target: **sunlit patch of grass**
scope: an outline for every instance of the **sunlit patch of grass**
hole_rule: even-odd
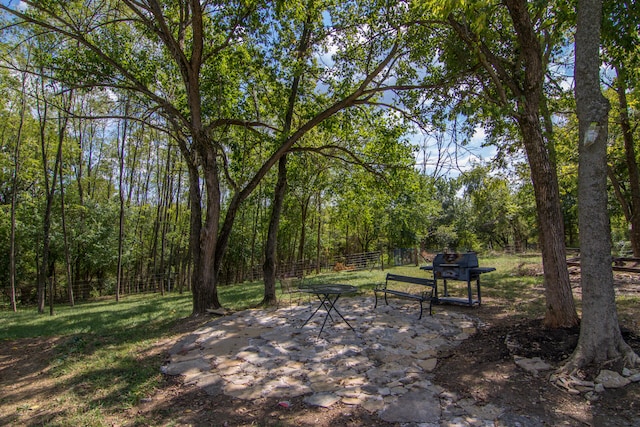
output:
[[[0,319],[3,323],[3,327],[0,331],[0,339],[9,339],[31,337],[67,336],[83,334],[92,334],[104,337],[115,336],[126,338],[147,333],[149,329],[156,330],[167,326],[191,314],[191,294],[173,294],[162,296],[158,294],[133,295],[123,297],[117,304],[114,299],[96,301],[78,304],[73,307],[64,305],[56,306],[54,317],[47,314],[37,315],[32,308],[23,308],[16,313],[8,312],[0,312]]]
[[[538,317],[544,315],[544,291],[541,260],[539,255],[521,255],[517,256],[492,256],[480,258],[480,266],[495,267],[496,271],[481,275],[483,298],[491,301],[491,304],[499,306],[503,310],[512,314],[530,317]]]
[[[172,327],[191,313],[191,294],[126,296],[119,302],[101,300],[69,307],[56,307],[56,316],[38,315],[26,310],[15,313],[0,313],[6,328],[2,329],[1,339],[43,336],[62,336],[50,365],[49,375],[56,379],[58,392],[57,398],[67,410],[59,413],[45,423],[49,425],[78,425],[97,426],[108,425],[104,421],[109,414],[116,414],[134,406],[143,398],[152,394],[162,379],[159,368],[162,363],[162,354],[149,353],[149,349],[160,339],[169,335]]]

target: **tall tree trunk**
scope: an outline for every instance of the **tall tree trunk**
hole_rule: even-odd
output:
[[[286,153],[279,160],[278,179],[274,196],[274,205],[272,210],[266,247],[265,260],[263,273],[265,284],[265,291],[263,303],[270,304],[276,301],[275,292],[276,268],[269,263],[275,262],[276,257],[277,237],[283,202],[286,190]],[[301,71],[298,71],[293,78],[289,95],[282,136],[282,142],[286,141],[289,136],[292,124],[294,110],[298,94],[301,77]],[[310,28],[311,16],[305,21],[297,50],[299,60],[303,60],[309,45],[311,32]]]
[[[83,183],[85,179],[84,172],[85,161],[86,161],[88,170],[90,171],[91,165],[92,133],[84,131],[87,125],[86,120],[72,119],[72,131],[76,136],[78,146],[75,173],[75,179],[77,187],[78,203],[81,207],[84,207],[84,201],[85,191]],[[76,295],[81,295],[80,284],[80,257],[75,257],[76,259],[71,270],[73,275],[72,280],[73,286],[70,293],[74,296],[74,301]],[[85,212],[82,208],[79,214],[80,216],[79,223],[75,224],[76,229],[83,231],[85,228]],[[74,253],[78,254],[82,253],[82,242],[74,242]],[[85,110],[85,97],[80,97],[80,107],[83,114],[87,114]],[[88,150],[88,158],[85,160],[85,155]],[[87,151],[86,144],[87,140],[89,141]]]
[[[175,273],[170,278],[173,282],[173,288],[176,288],[179,279],[181,246],[181,238],[179,237],[182,233],[180,217],[181,215],[181,208],[180,197],[182,189],[182,168],[180,163],[178,161],[178,169],[176,173],[176,185],[177,187],[175,193],[176,196],[175,209],[173,220],[173,231],[170,243],[169,270],[170,273]]]
[[[161,158],[160,145],[157,140],[155,146],[156,148],[155,163],[156,179],[155,186],[156,190],[155,194],[156,206],[156,212],[153,225],[153,230],[151,250],[149,257],[152,263],[148,268],[151,274],[154,291],[154,293],[158,286],[159,269],[158,268],[158,247],[161,242],[159,243],[162,215],[163,217],[164,190],[161,169]]]
[[[58,166],[61,158],[62,141],[64,137],[64,131],[60,123],[58,130],[58,147],[54,167],[52,168],[53,174],[49,177],[47,139],[48,106],[47,95],[45,88],[44,77],[42,77],[40,83],[40,94],[42,98],[42,105],[38,102],[37,109],[39,120],[39,135],[41,150],[43,178],[45,190],[45,210],[43,216],[41,259],[40,269],[38,273],[38,313],[44,313],[45,305],[45,297],[47,285],[49,284],[49,293],[53,292],[48,278],[50,263],[50,241],[51,213],[55,191]],[[50,298],[50,314],[53,314],[52,300]]]
[[[161,245],[160,256],[160,265],[159,269],[161,273],[161,294],[164,295],[166,289],[167,289],[165,280],[170,280],[170,276],[167,272],[167,238],[166,240],[169,224],[169,211],[171,207],[172,199],[171,195],[173,190],[173,175],[170,173],[172,168],[172,155],[170,147],[168,146],[165,173],[163,179],[162,206],[161,230],[160,241]]]
[[[579,0],[575,48],[575,93],[579,125],[579,221],[581,260],[581,277],[583,312],[578,345],[563,369],[570,372],[590,364],[599,365],[604,362],[622,357],[632,364],[640,364],[640,359],[622,339],[617,316],[613,283],[610,224],[607,209],[607,158],[606,147],[608,135],[608,124],[609,102],[601,93],[599,73],[600,63],[599,55],[602,0]]]
[[[119,216],[118,239],[117,267],[116,288],[116,301],[120,301],[120,296],[123,284],[123,261],[122,261],[124,245],[124,232],[125,210],[124,178],[125,154],[126,141],[128,136],[128,121],[129,99],[127,98],[124,109],[124,120],[122,126],[122,136],[118,135],[117,141],[118,147],[117,146],[119,164],[118,185],[119,189],[118,193],[119,201]]]
[[[504,65],[486,46],[482,45],[481,63],[492,77],[493,82],[503,95],[506,104],[506,86],[512,91],[518,106],[512,114],[520,129],[530,167],[536,202],[545,281],[546,304],[545,325],[551,328],[576,326],[578,319],[572,294],[566,262],[566,252],[564,238],[564,229],[557,176],[544,136],[541,123],[541,114],[544,118],[543,86],[545,75],[545,65],[540,42],[529,13],[527,0],[504,0],[513,24],[518,41],[520,59],[525,72],[511,75]],[[450,19],[456,30],[472,46],[475,41],[469,38],[469,29]]]
[[[62,163],[60,163],[59,168],[60,193],[61,217],[65,262],[65,270],[67,281],[67,293],[69,305],[73,307],[75,305],[73,287],[73,278],[69,244],[66,217],[66,212],[64,191],[63,170]]]
[[[215,150],[205,136],[196,133],[195,138],[202,165],[207,202],[204,208],[204,222],[203,218],[203,199],[201,191],[198,169],[192,161],[189,165],[190,195],[191,210],[190,231],[190,243],[192,250],[193,265],[192,276],[193,304],[193,314],[201,314],[206,313],[207,309],[216,309],[221,307],[217,290],[217,278],[219,265],[223,250],[220,246],[218,236],[220,213],[220,204],[221,196],[218,178],[218,169]]]
[[[10,240],[9,268],[10,286],[10,295],[12,310],[17,313],[16,292],[16,278],[17,274],[16,259],[16,214],[18,193],[20,164],[20,147],[22,140],[22,133],[24,125],[26,106],[26,87],[27,75],[23,72],[21,80],[20,105],[19,120],[14,149],[14,166],[12,179]]]
[[[640,257],[640,175],[636,157],[633,130],[630,122],[629,111],[626,92],[627,92],[627,74],[623,65],[618,65],[615,67],[617,74],[617,83],[616,90],[618,97],[620,116],[619,118],[623,136],[625,151],[625,158],[629,176],[629,180],[630,200],[628,214],[629,212],[628,220],[630,224],[630,239],[634,257]]]
[[[281,215],[284,198],[286,193],[287,179],[287,156],[285,155],[280,158],[278,165],[278,176],[275,191],[267,237],[265,244],[265,259],[263,267],[263,272],[265,288],[262,304],[267,305],[272,305],[277,302],[275,293],[276,285],[277,244],[278,236],[279,222]]]
[[[566,248],[564,238],[564,223],[561,208],[556,170],[551,166],[536,117],[524,118],[520,123],[530,168],[536,202],[536,207],[539,229],[539,237],[542,250],[542,257],[544,272],[546,305],[545,320],[545,325],[550,328],[569,327],[577,325],[578,321],[566,263]]]

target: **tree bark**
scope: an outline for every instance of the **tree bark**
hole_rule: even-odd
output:
[[[472,31],[468,25],[458,21],[451,14],[449,21],[458,36],[477,54],[479,63],[487,73],[487,77],[499,95],[497,101],[505,108],[510,109],[510,114],[519,127],[529,164],[535,196],[545,281],[546,310],[545,317],[545,326],[552,328],[576,326],[578,321],[566,264],[566,251],[564,239],[564,228],[557,176],[542,127],[546,107],[544,103],[543,87],[545,75],[545,64],[539,38],[529,13],[529,3],[525,0],[504,0],[514,27],[518,47],[517,58],[506,60],[500,57]],[[505,65],[513,60],[520,65],[515,71]],[[515,109],[510,106],[511,102],[517,103]]]
[[[522,95],[517,99],[519,113],[514,115],[520,127],[530,167],[536,201],[545,281],[546,304],[545,325],[552,328],[576,326],[578,321],[566,264],[566,251],[564,237],[564,225],[561,207],[557,174],[544,138],[540,121],[541,110],[543,106],[543,86],[545,74],[542,52],[538,37],[528,12],[528,2],[524,0],[505,0],[516,32],[524,65],[524,78],[520,85],[512,84],[513,88],[519,86]]]
[[[544,272],[546,308],[544,323],[546,327],[555,328],[577,326],[578,320],[566,263],[566,249],[564,239],[564,223],[561,208],[558,183],[556,172],[549,159],[536,117],[530,117],[529,119],[523,118],[519,122],[530,167],[535,197]]]
[[[126,99],[124,114],[125,118],[122,125],[122,137],[117,136],[117,147],[119,166],[118,184],[119,188],[118,194],[119,198],[119,214],[118,241],[116,289],[115,299],[119,302],[123,283],[123,263],[122,261],[124,246],[125,200],[124,187],[125,151],[125,146],[128,135],[128,121],[127,119],[129,107],[129,99]]]
[[[276,185],[267,238],[265,245],[265,259],[263,267],[263,273],[265,288],[262,304],[267,305],[274,305],[277,301],[275,293],[276,285],[277,247],[278,232],[283,203],[286,192],[287,180],[287,155],[280,157],[278,165],[278,177]]]
[[[25,121],[26,103],[26,89],[27,75],[25,71],[21,77],[20,107],[18,128],[15,141],[14,154],[14,167],[12,179],[11,206],[10,244],[9,265],[10,287],[10,295],[12,310],[17,313],[16,292],[15,287],[17,274],[16,259],[16,214],[19,182],[20,162],[20,146],[22,142],[22,133]]]
[[[634,136],[630,122],[627,98],[626,71],[623,65],[618,65],[615,67],[617,74],[617,83],[616,90],[618,98],[620,113],[620,124],[622,131],[625,150],[625,157],[629,178],[629,189],[631,194],[628,213],[629,213],[628,220],[630,224],[630,239],[634,257],[640,257],[640,174],[636,158],[636,154],[634,140]]]
[[[190,202],[191,206],[190,229],[190,243],[193,260],[192,280],[193,302],[193,315],[205,314],[208,309],[216,309],[221,307],[217,290],[217,269],[218,236],[220,208],[220,190],[218,184],[218,173],[214,150],[203,136],[198,136],[196,144],[201,146],[199,151],[203,154],[202,163],[207,203],[203,211],[203,199],[200,187],[200,177],[197,166],[189,161]]]
[[[569,372],[593,364],[597,366],[604,362],[624,357],[629,364],[638,364],[640,359],[624,341],[621,335],[618,322],[613,284],[610,225],[607,210],[607,159],[606,146],[608,135],[608,124],[609,102],[601,93],[599,73],[600,61],[599,55],[602,0],[579,0],[575,48],[575,93],[579,126],[579,169],[578,196],[581,261],[581,277],[583,313],[578,344],[574,352],[562,369]]]

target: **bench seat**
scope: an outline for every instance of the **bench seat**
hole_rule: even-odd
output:
[[[418,301],[420,305],[420,314],[419,319],[422,318],[424,302],[429,302],[429,314],[432,315],[432,306],[433,294],[435,286],[435,281],[431,279],[406,276],[388,273],[384,284],[378,284],[374,290],[375,298],[374,310],[377,306],[378,302],[378,293],[384,294],[385,305],[388,305],[387,295],[390,294],[401,298],[412,299]],[[401,283],[412,285],[420,285],[406,290],[395,289],[392,287],[397,286]]]

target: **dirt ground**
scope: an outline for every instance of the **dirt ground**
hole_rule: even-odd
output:
[[[532,422],[530,426],[640,426],[640,383],[633,383],[622,389],[604,391],[596,401],[589,401],[582,395],[572,395],[554,386],[543,376],[532,376],[516,366],[510,349],[515,342],[520,355],[528,357],[538,356],[548,362],[559,365],[572,351],[578,339],[578,329],[548,331],[541,328],[541,319],[503,317],[504,313],[488,301],[478,308],[451,307],[446,309],[463,311],[479,318],[484,326],[473,336],[454,349],[440,354],[433,382],[463,398],[468,397],[509,409],[509,413],[531,417],[544,423]],[[224,396],[213,399],[196,387],[182,384],[179,378],[165,377],[163,386],[153,395],[121,414],[115,414],[112,425],[233,426],[392,426],[364,409],[337,404],[328,409],[308,407],[298,398],[289,400],[289,407],[283,407],[278,400],[265,399],[249,402]],[[15,418],[16,406],[21,415],[13,425],[46,425],[39,402],[50,401],[56,397],[56,383],[48,372],[49,361],[54,358],[57,339],[26,339],[1,343],[0,349],[0,426]],[[627,342],[640,354],[640,336],[637,323],[626,325],[620,325]],[[196,328],[198,323],[185,323],[175,333],[187,333]],[[149,352],[165,352],[174,341],[160,343]],[[637,284],[629,288],[637,292]],[[504,344],[507,336],[511,346]],[[58,402],[62,409],[66,402]],[[512,425],[505,421],[500,425]]]

